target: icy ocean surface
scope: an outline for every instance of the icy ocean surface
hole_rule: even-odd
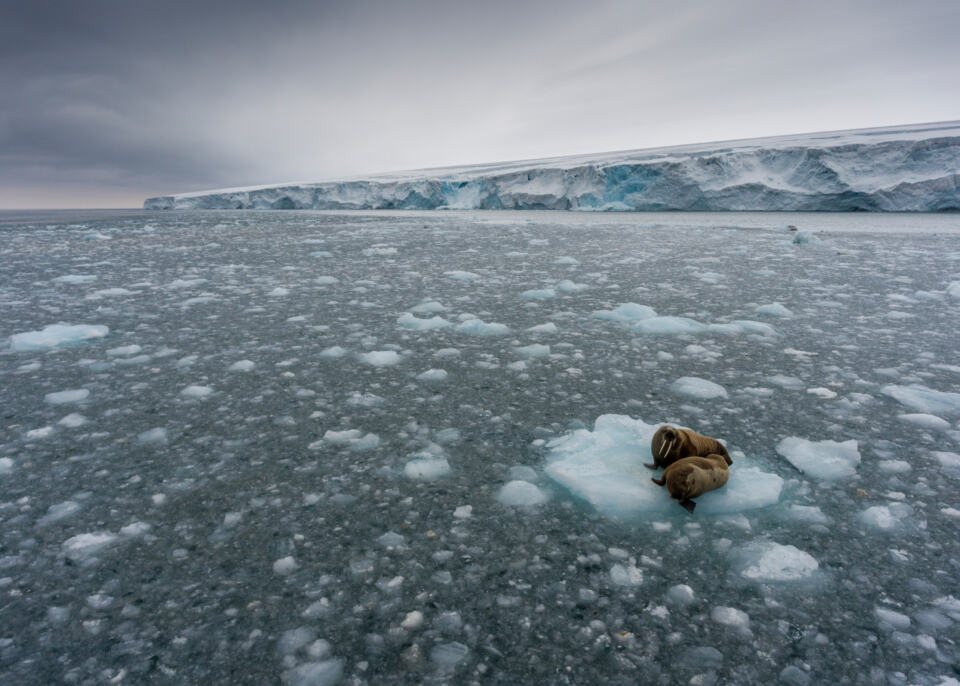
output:
[[[0,683],[7,684],[784,684],[948,685],[960,675],[960,224],[957,215],[579,215],[556,213],[334,213],[296,212],[0,214]],[[728,485],[702,497],[692,517],[649,481],[649,435],[666,421],[724,439],[734,460]]]

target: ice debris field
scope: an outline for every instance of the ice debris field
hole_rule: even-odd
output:
[[[956,685],[960,666],[960,222],[955,215],[578,215],[551,213],[168,212],[0,219],[0,683],[355,684],[882,684],[932,686]],[[724,440],[734,458],[728,485],[702,496],[692,517],[651,481],[649,439],[662,422],[689,427]]]

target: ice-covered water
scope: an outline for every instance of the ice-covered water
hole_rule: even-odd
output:
[[[0,683],[477,684],[942,684],[958,677],[960,632],[960,325],[960,220],[956,216],[776,215],[646,215],[174,212],[0,215]],[[665,421],[723,438],[734,459],[729,485],[704,497],[692,517],[649,481],[649,431]],[[817,240],[794,243],[790,223]]]

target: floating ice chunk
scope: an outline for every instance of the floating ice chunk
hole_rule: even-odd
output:
[[[49,404],[58,405],[82,402],[88,398],[90,394],[89,390],[85,389],[72,389],[57,392],[49,393],[44,396],[44,401]]]
[[[581,263],[579,261],[571,256],[562,256],[555,259],[554,262],[555,264],[568,265],[578,265]]]
[[[317,662],[308,662],[301,664],[294,668],[284,671],[281,678],[284,684],[288,686],[334,686],[340,682],[343,676],[344,661],[341,657]]]
[[[119,287],[110,288],[97,290],[87,296],[87,299],[94,300],[109,297],[114,297],[137,294],[138,292]]]
[[[445,275],[452,279],[462,281],[472,281],[481,279],[481,276],[473,272],[457,270],[443,272]]]
[[[695,320],[683,317],[667,316],[658,316],[633,323],[633,327],[637,332],[649,335],[670,335],[697,334],[706,330],[707,326]]]
[[[385,256],[398,254],[398,251],[396,247],[388,246],[375,246],[370,248],[367,248],[362,251],[365,256]]]
[[[143,535],[151,530],[152,526],[146,522],[136,521],[121,528],[119,532],[121,535],[129,537],[134,537]]]
[[[727,398],[728,394],[724,387],[708,380],[697,377],[681,377],[674,382],[670,388],[673,393],[690,397],[702,400],[707,400],[719,398]]]
[[[755,308],[753,311],[760,315],[785,318],[793,317],[793,313],[785,306],[779,303],[771,303],[773,304],[762,305]]]
[[[436,442],[442,445],[454,443],[461,439],[461,432],[455,428],[446,428],[437,432],[435,436]]]
[[[283,655],[291,655],[309,644],[316,639],[316,635],[315,630],[310,627],[302,626],[282,633],[277,645],[278,652]]]
[[[537,505],[547,501],[549,497],[535,485],[527,481],[515,480],[507,483],[502,487],[498,493],[497,498],[500,502],[508,506],[525,507]]]
[[[382,405],[386,402],[384,398],[378,395],[371,393],[362,393],[355,391],[347,395],[346,403],[349,405],[364,407],[376,407]]]
[[[643,571],[630,561],[626,563],[619,563],[612,565],[609,575],[612,583],[619,586],[633,587],[638,586],[643,583]]]
[[[709,325],[708,330],[712,332],[738,334],[754,334],[764,336],[777,336],[777,330],[768,324],[763,323],[750,320],[735,320],[731,322],[723,324],[715,324]]]
[[[2,457],[4,458],[0,458],[0,475],[8,474],[12,471],[14,464],[13,459],[6,457]]]
[[[555,285],[555,289],[558,293],[565,294],[571,294],[581,292],[586,290],[590,287],[586,284],[576,283],[570,280],[561,280]]]
[[[603,310],[595,311],[591,314],[594,318],[611,321],[626,323],[630,323],[657,317],[656,311],[652,308],[647,306],[634,303],[624,303],[611,310]]]
[[[343,357],[347,352],[344,348],[335,345],[324,349],[318,355],[323,358],[334,359]]]
[[[806,389],[806,393],[825,399],[831,399],[836,397],[837,393],[827,388],[823,387],[819,387],[815,388],[810,388]]]
[[[952,297],[956,298],[960,298],[960,281],[954,281],[949,283],[946,289],[947,294]]]
[[[78,413],[70,413],[57,422],[58,424],[69,428],[76,428],[86,423],[86,418],[82,415]]]
[[[792,505],[788,511],[789,517],[794,520],[816,524],[821,524],[825,525],[830,522],[829,518],[825,515],[819,507],[815,506]]]
[[[460,350],[453,348],[443,348],[436,351],[433,356],[439,358],[459,357],[461,354]]]
[[[544,324],[533,326],[528,328],[527,331],[533,333],[547,333],[549,334],[556,333],[558,329],[556,325],[552,321]]]
[[[69,538],[62,545],[63,550],[68,559],[81,560],[92,557],[114,544],[118,540],[118,536],[110,532],[103,531],[80,534]]]
[[[76,285],[84,284],[93,282],[98,278],[96,275],[74,274],[68,274],[52,279],[52,283]]]
[[[378,544],[385,548],[394,548],[404,546],[406,542],[405,536],[392,532],[387,532],[378,537],[377,540]]]
[[[423,626],[424,620],[424,615],[419,611],[414,610],[406,614],[404,619],[401,623],[401,627],[410,630],[418,629]]]
[[[14,351],[29,351],[50,348],[60,345],[75,343],[81,341],[102,338],[109,334],[109,327],[102,325],[80,325],[56,324],[47,326],[39,331],[33,331],[16,334],[9,337],[10,348]]]
[[[524,465],[517,465],[510,468],[509,473],[510,480],[520,480],[534,482],[538,480],[537,472],[531,467]]]
[[[181,395],[189,398],[200,399],[205,398],[213,392],[212,388],[208,386],[196,385],[191,385],[181,390]]]
[[[200,285],[207,282],[207,279],[201,278],[197,278],[193,279],[177,279],[166,285],[166,289],[176,290],[190,288]]]
[[[898,385],[887,385],[882,388],[881,392],[893,398],[899,402],[920,412],[938,415],[944,414],[949,415],[960,413],[960,393],[938,391],[919,385],[902,386]]]
[[[318,285],[333,285],[339,283],[340,281],[339,279],[333,276],[325,275],[315,277],[314,282]]]
[[[945,431],[951,428],[950,423],[943,419],[934,415],[921,413],[915,414],[902,414],[898,415],[898,419],[905,422],[910,423],[925,429],[937,431]]]
[[[68,500],[49,507],[46,514],[41,517],[38,521],[38,525],[45,526],[62,521],[79,513],[82,508],[80,504],[72,500]]]
[[[431,481],[447,475],[451,472],[451,468],[446,458],[429,455],[410,460],[405,464],[404,471],[405,475],[410,478],[427,481]]]
[[[27,431],[26,436],[27,440],[35,440],[45,438],[51,435],[54,429],[51,425]]]
[[[416,376],[416,379],[421,382],[434,383],[445,381],[448,377],[448,371],[441,369],[430,369]]]
[[[472,517],[472,509],[473,509],[471,505],[463,505],[465,506],[460,506],[455,509],[453,514],[454,518],[461,519],[466,519]]]
[[[290,294],[289,289],[282,287],[276,287],[266,295],[269,297],[284,297]]]
[[[547,288],[543,289],[534,289],[525,291],[521,293],[521,296],[528,299],[551,299],[556,297],[556,291],[552,288]]]
[[[910,471],[912,468],[908,462],[901,460],[883,460],[878,463],[878,468],[882,471],[889,473],[904,473]]]
[[[934,451],[932,454],[935,459],[937,459],[941,466],[950,470],[960,470],[960,454],[942,451]]]
[[[814,478],[826,480],[845,478],[854,475],[861,460],[856,439],[842,442],[827,440],[816,442],[796,437],[789,437],[780,441],[776,447],[776,451],[783,456],[795,467],[802,472]]]
[[[652,462],[650,445],[653,434],[661,424],[647,424],[641,420],[622,415],[603,415],[597,418],[593,431],[581,429],[552,440],[547,444],[549,450],[545,472],[551,478],[604,514],[612,516],[631,517],[680,511],[675,500],[671,500],[666,490],[650,481],[652,472],[643,466],[643,462]],[[723,488],[708,492],[697,499],[697,514],[726,514],[768,506],[778,502],[783,484],[782,478],[750,466],[747,461],[738,459],[731,471],[729,481]]]
[[[156,427],[138,434],[138,442],[142,444],[156,445],[167,443],[167,430],[162,427]]]
[[[426,314],[446,311],[448,308],[441,303],[435,300],[433,301],[427,301],[417,305],[411,309],[412,312],[418,314]]]
[[[142,350],[141,346],[134,344],[109,349],[105,352],[109,356],[128,356],[135,355],[141,352]]]
[[[798,581],[809,578],[819,569],[819,563],[813,556],[791,545],[782,545],[772,541],[756,541],[732,553],[735,567],[741,576],[748,579],[765,583]]]
[[[750,622],[749,615],[745,612],[736,608],[725,606],[717,606],[711,609],[711,619],[715,622],[724,626],[729,627],[741,634],[751,634],[749,627]]]
[[[532,344],[525,346],[514,348],[514,352],[519,356],[526,359],[545,357],[550,355],[550,346],[541,344]]]
[[[229,371],[240,372],[248,372],[252,371],[255,367],[255,363],[250,360],[241,360],[232,364],[228,369]]]
[[[439,316],[435,316],[430,318],[419,318],[410,313],[406,313],[397,318],[397,324],[401,327],[417,331],[432,330],[450,326],[451,322]]]
[[[358,354],[358,359],[362,362],[377,367],[393,366],[401,362],[403,357],[395,351],[391,350],[384,350],[382,351],[374,351]]]
[[[871,506],[859,514],[860,521],[869,526],[885,531],[889,531],[898,528],[913,513],[912,508],[904,503],[894,503],[887,505]]]
[[[875,614],[881,625],[886,625],[890,628],[902,631],[909,631],[911,623],[909,616],[890,609],[877,606],[875,609]]]
[[[693,590],[689,585],[683,584],[679,584],[670,587],[667,591],[666,596],[667,601],[675,605],[686,606],[694,603],[695,595]]]
[[[350,429],[349,430],[337,431],[329,430],[325,432],[322,440],[326,443],[333,445],[349,447],[352,450],[358,452],[370,450],[377,448],[380,443],[379,435],[372,433],[363,434],[360,430]],[[314,447],[312,443],[310,447]]]
[[[509,334],[510,330],[508,326],[498,323],[488,323],[476,318],[471,318],[460,323],[456,328],[457,332],[469,335],[480,336],[497,336]]]
[[[469,656],[469,648],[464,644],[457,642],[450,642],[437,645],[431,650],[430,657],[431,661],[443,669],[451,669]]]
[[[779,374],[765,378],[769,383],[791,390],[803,390],[806,386],[803,380],[797,377]]]
[[[298,564],[293,556],[287,556],[274,561],[272,566],[275,573],[279,575],[285,576],[290,574],[298,568]]]

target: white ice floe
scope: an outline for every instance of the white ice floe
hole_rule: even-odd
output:
[[[45,514],[38,521],[38,525],[45,526],[63,521],[77,514],[81,511],[82,507],[77,501],[68,500],[63,502],[50,506]]]
[[[639,586],[643,581],[643,571],[634,564],[632,560],[624,563],[617,563],[611,566],[609,574],[611,583],[619,586],[630,587]]]
[[[33,331],[16,334],[9,337],[10,348],[14,351],[26,351],[47,349],[52,347],[105,337],[109,332],[109,327],[102,325],[81,325],[55,324],[44,327],[41,331]]]
[[[545,333],[549,334],[556,333],[558,329],[555,323],[551,322],[547,323],[533,326],[528,328],[527,331],[533,333]]]
[[[255,363],[250,360],[241,360],[231,364],[227,371],[242,372],[248,372],[252,371],[255,367]]]
[[[106,531],[79,534],[68,539],[62,544],[63,551],[68,558],[75,560],[81,560],[93,557],[118,541],[118,535]]]
[[[168,434],[166,429],[162,427],[156,427],[143,432],[138,435],[138,442],[147,445],[161,445],[166,443],[167,441]]]
[[[845,478],[854,475],[861,460],[856,439],[842,442],[827,440],[817,442],[795,437],[789,437],[780,441],[776,447],[776,451],[783,456],[795,467],[802,472],[814,478],[826,480]]]
[[[314,283],[318,285],[333,285],[339,283],[340,280],[336,277],[328,275],[323,275],[315,278]]]
[[[875,615],[882,626],[885,625],[890,629],[895,629],[901,631],[909,631],[911,624],[909,616],[890,609],[877,606],[875,609]]]
[[[412,308],[411,307],[411,312],[417,314],[428,314],[442,312],[446,311],[448,308],[438,301],[434,300],[430,300],[421,303]]]
[[[345,660],[341,658],[328,659],[330,660],[305,662],[283,672],[281,676],[281,680],[285,686],[334,686],[342,680],[344,669]]]
[[[509,327],[500,323],[489,323],[477,318],[472,318],[464,321],[457,325],[456,331],[463,334],[478,336],[497,336],[509,334],[510,330]]]
[[[272,564],[273,571],[279,575],[285,576],[290,574],[298,568],[298,564],[293,556],[288,556],[277,560]]]
[[[594,311],[592,315],[594,318],[624,323],[632,323],[656,317],[657,313],[653,308],[635,303],[624,303],[611,310],[604,310]]]
[[[903,523],[909,518],[913,511],[911,507],[904,503],[895,502],[888,505],[881,505],[869,507],[858,515],[860,521],[871,527],[885,531],[889,531],[900,528]]]
[[[331,359],[335,359],[343,357],[348,352],[343,347],[335,345],[324,349],[319,353],[319,357]]]
[[[141,352],[142,350],[141,346],[134,344],[117,347],[106,350],[106,355],[113,357],[123,357],[135,355]]]
[[[405,313],[396,319],[399,327],[419,331],[432,330],[451,326],[451,322],[439,316],[427,318],[419,318],[410,313]]]
[[[771,541],[756,541],[731,553],[736,571],[744,578],[765,583],[800,581],[811,577],[819,568],[819,563],[814,557],[792,545],[784,545]]]
[[[445,381],[448,377],[448,371],[441,369],[430,369],[415,376],[418,381],[430,383],[436,383]]]
[[[671,384],[670,389],[673,393],[702,400],[709,400],[719,398],[727,398],[728,394],[724,387],[720,385],[705,379],[697,377],[681,377]]]
[[[14,465],[14,461],[10,458],[6,457],[2,457],[0,460],[0,475],[9,474],[13,469]]]
[[[687,606],[693,603],[695,599],[695,594],[693,590],[689,585],[683,584],[679,584],[670,587],[667,591],[666,596],[666,600],[674,605]]]
[[[57,424],[69,428],[76,428],[83,425],[87,422],[86,418],[82,415],[78,413],[70,413],[59,420]]]
[[[483,278],[479,275],[473,272],[458,270],[457,270],[443,272],[446,276],[452,279],[462,281],[474,281]]]
[[[939,462],[941,466],[949,470],[953,470],[960,471],[960,454],[952,452],[942,451],[934,451],[932,454],[935,459]]]
[[[672,335],[695,334],[701,333],[707,329],[706,325],[690,318],[671,316],[658,316],[634,322],[633,327],[637,332],[650,335]]]
[[[758,306],[753,310],[758,314],[768,316],[784,318],[788,318],[793,316],[793,312],[780,303],[774,303],[770,304]]]
[[[916,413],[912,414],[902,414],[898,415],[898,419],[925,429],[937,431],[945,431],[951,428],[950,423],[943,419],[934,415],[923,413]]]
[[[418,480],[431,481],[447,475],[451,472],[451,468],[446,458],[436,456],[428,454],[419,454],[405,464],[404,472],[407,477]]]
[[[373,351],[366,353],[362,353],[358,354],[358,359],[362,362],[377,367],[394,366],[402,361],[402,356],[395,351],[391,350],[384,350],[382,351]]]
[[[525,507],[537,505],[547,501],[549,497],[544,492],[535,485],[527,481],[517,480],[513,480],[502,486],[498,493],[497,498],[500,502],[508,506]]]
[[[880,391],[903,404],[922,413],[937,415],[945,414],[952,415],[960,413],[960,393],[939,391],[920,385],[903,386],[899,385],[886,385]]]
[[[559,293],[566,295],[577,293],[587,290],[590,287],[586,284],[580,283],[576,283],[568,279],[557,282],[554,289]]]
[[[210,395],[213,391],[212,387],[200,385],[189,385],[180,392],[185,397],[196,399],[201,399]]]
[[[267,293],[267,297],[284,297],[290,294],[290,290],[283,287],[277,287]]]
[[[626,517],[681,512],[680,508],[664,488],[653,483],[650,478],[659,474],[644,467],[643,463],[652,461],[650,445],[653,434],[662,424],[651,424],[623,415],[603,415],[597,418],[593,430],[581,429],[549,441],[546,474],[576,496],[583,499],[604,515]],[[783,480],[779,476],[761,471],[746,459],[737,459],[731,469],[729,481],[723,488],[706,493],[697,500],[697,514],[724,514],[749,510],[772,505],[779,501]]]
[[[373,433],[365,433],[356,429],[350,429],[341,431],[327,430],[323,437],[322,442],[329,445],[347,447],[351,450],[357,452],[362,452],[375,449],[380,445],[380,439],[378,435]],[[317,444],[309,444],[311,448],[317,447]]]
[[[542,289],[534,289],[525,291],[521,293],[521,296],[528,299],[551,299],[556,297],[556,291],[552,288],[546,288]]]
[[[44,401],[49,404],[58,405],[76,403],[82,402],[88,398],[90,394],[89,389],[72,389],[49,393],[44,396]]]
[[[541,344],[532,344],[527,346],[515,347],[514,352],[523,359],[546,357],[550,355],[550,346]]]
[[[84,284],[93,282],[98,278],[96,275],[80,274],[68,274],[52,279],[52,283],[76,285]]]

